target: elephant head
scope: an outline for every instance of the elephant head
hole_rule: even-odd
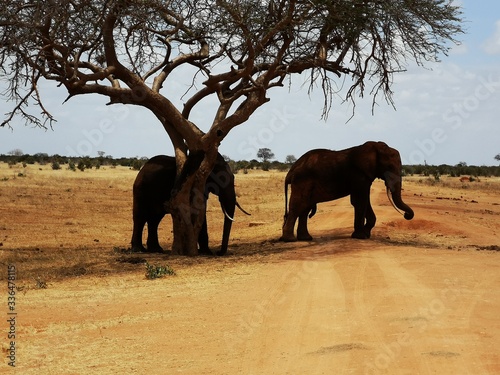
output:
[[[219,153],[213,169],[206,182],[206,197],[210,193],[214,194],[218,196],[222,211],[224,212],[224,222],[221,248],[217,255],[224,255],[227,251],[230,233],[235,212],[235,207],[237,207],[243,212],[248,215],[251,215],[244,210],[243,210],[237,201],[234,185],[234,176],[228,164]],[[208,239],[207,241],[207,248],[208,246]]]
[[[384,180],[387,190],[387,194],[390,201],[394,208],[399,212],[403,214],[405,219],[410,220],[414,217],[414,212],[408,205],[404,203],[401,196],[402,184],[402,178],[401,174],[402,170],[402,166],[399,152],[382,142],[377,142],[377,154],[376,163],[377,177]]]

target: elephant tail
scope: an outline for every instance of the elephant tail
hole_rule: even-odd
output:
[[[287,198],[288,192],[288,185],[289,185],[288,181],[285,180],[284,189],[285,201],[285,205],[284,222],[283,226],[284,225],[287,219],[288,213],[288,196]]]
[[[311,209],[309,214],[309,218],[312,218],[315,214],[317,210],[317,206],[315,203],[314,205]]]

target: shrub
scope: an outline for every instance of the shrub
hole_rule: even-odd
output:
[[[145,162],[141,160],[137,159],[136,159],[132,161],[132,169],[138,171],[141,169]]]
[[[55,170],[59,170],[61,169],[60,165],[57,161],[53,161],[51,167],[52,165],[52,169]]]
[[[47,289],[48,286],[46,282],[39,277],[38,276],[35,280],[35,289]]]
[[[168,265],[152,265],[147,262],[146,263],[146,275],[145,273],[146,278],[151,280],[153,279],[160,278],[166,275],[175,275],[175,271]]]
[[[81,171],[83,172],[85,169],[85,164],[81,159],[78,163],[77,168]]]

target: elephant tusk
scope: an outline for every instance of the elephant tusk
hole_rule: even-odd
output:
[[[392,197],[392,191],[391,193],[389,187],[387,187],[386,190],[388,198],[392,205],[395,209],[396,211],[402,215],[406,214],[405,213],[405,212],[399,209],[395,204]]]
[[[251,214],[245,211],[240,205],[237,201],[235,202],[237,207],[244,213],[249,216],[251,216]]]
[[[228,213],[227,213],[225,209],[223,209],[223,211],[225,215],[229,220],[234,221],[234,218],[230,217]]]

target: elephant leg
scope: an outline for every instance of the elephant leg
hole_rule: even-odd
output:
[[[305,189],[301,186],[296,187],[292,186],[292,192],[289,203],[289,212],[285,216],[285,222],[283,226],[283,233],[280,239],[281,241],[290,242],[297,240],[294,235],[295,223],[299,217],[299,227],[303,229],[298,229],[298,236],[304,235],[302,240],[310,240],[304,238],[310,237],[307,231],[307,215],[310,211],[310,207],[307,203],[309,200],[301,192]],[[301,221],[300,217],[303,217]]]
[[[368,191],[362,190],[364,191],[353,193],[351,195],[351,203],[354,208],[354,231],[351,236],[353,238],[362,239],[366,239],[370,237],[370,233],[367,233],[365,229],[365,221],[367,209],[369,202],[369,188]]]
[[[217,257],[218,256],[222,256],[226,254],[228,249],[229,240],[232,224],[232,220],[230,220],[226,215],[224,218],[223,234],[221,246],[220,250],[216,252]],[[232,211],[232,216],[230,217],[234,217],[234,209]],[[229,211],[228,214],[230,215]]]
[[[301,214],[298,219],[297,238],[297,240],[302,241],[311,241],[313,237],[309,234],[307,226],[308,212],[304,213],[306,214]]]
[[[163,248],[159,245],[158,234],[158,227],[164,215],[155,215],[151,217],[147,220],[148,227],[147,250],[149,252],[163,252]]]
[[[294,235],[294,231],[295,223],[297,219],[297,215],[292,211],[290,211],[286,216],[282,231],[282,235],[280,239],[280,241],[291,242],[296,241],[296,239]]]
[[[199,254],[207,254],[212,255],[212,253],[209,248],[209,241],[208,234],[207,221],[205,216],[198,238],[199,250],[198,249]]]
[[[138,215],[134,215],[133,220],[133,232],[132,236],[131,245],[132,251],[141,252],[145,252],[146,250],[143,245],[142,242],[142,236],[144,227],[146,223],[146,221],[144,217]]]
[[[369,236],[366,238],[370,238],[372,229],[375,225],[376,221],[376,216],[371,205],[370,201],[368,199],[368,204],[366,208],[366,222],[364,227],[365,233]]]

